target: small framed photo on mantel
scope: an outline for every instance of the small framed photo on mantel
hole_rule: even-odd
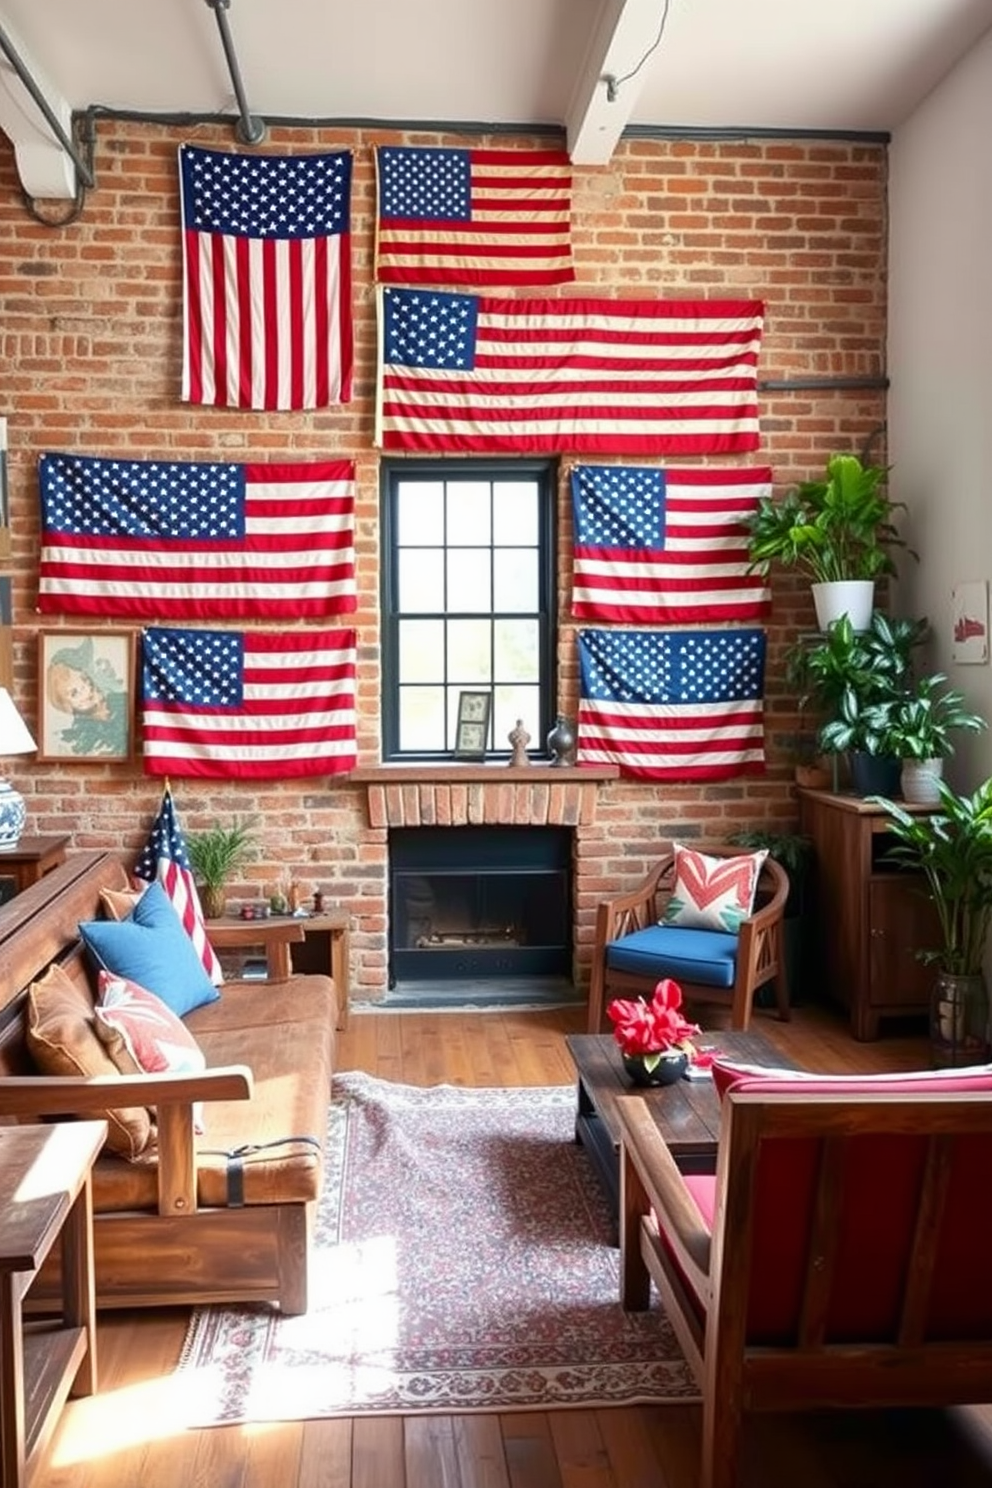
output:
[[[479,691],[461,691],[459,696],[454,753],[455,759],[485,759],[492,699],[491,693]]]

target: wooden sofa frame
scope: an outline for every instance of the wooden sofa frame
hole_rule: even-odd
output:
[[[288,1313],[303,1313],[307,1306],[307,1256],[312,1204],[293,1202],[214,1208],[198,1207],[193,1109],[194,1102],[251,1100],[252,1072],[248,1067],[230,1066],[194,1074],[77,1078],[30,1074],[0,1076],[0,1120],[37,1120],[99,1113],[109,1105],[150,1105],[158,1108],[157,1210],[95,1213],[94,1250],[98,1307],[121,1307],[246,1302],[275,1304]],[[25,1044],[26,988],[55,961],[74,977],[87,975],[76,926],[97,913],[100,884],[119,886],[119,859],[110,853],[78,853],[6,906],[0,918],[0,1069],[30,1066]],[[266,944],[304,938],[299,923],[266,924]],[[33,1299],[55,1296],[61,1284],[55,1265],[33,1287]]]

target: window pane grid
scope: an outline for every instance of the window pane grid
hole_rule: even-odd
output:
[[[383,730],[384,757],[444,757],[454,750],[459,691],[489,690],[493,697],[487,750],[509,755],[507,735],[520,717],[536,742],[546,733],[553,694],[550,598],[554,593],[552,552],[553,514],[551,469],[546,465],[513,471],[490,464],[449,474],[437,464],[413,470],[412,463],[384,469],[383,592],[385,604]]]

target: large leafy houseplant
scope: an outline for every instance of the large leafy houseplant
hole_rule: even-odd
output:
[[[824,479],[801,482],[779,501],[763,498],[748,519],[750,566],[766,569],[774,562],[805,572],[816,583],[874,579],[896,571],[890,548],[902,545],[892,515],[903,505],[892,501],[882,488],[888,473],[887,467],[865,466],[855,454],[835,454],[828,459]]]
[[[939,806],[927,814],[912,814],[897,803],[883,797],[874,798],[889,816],[889,829],[896,842],[889,852],[891,861],[923,874],[938,917],[941,944],[923,953],[941,971],[956,976],[981,976],[992,917],[992,778],[987,779],[973,794],[957,794],[944,781],[939,782]]]
[[[819,749],[830,755],[856,750],[876,757],[892,753],[890,732],[893,708],[908,688],[914,648],[924,639],[928,626],[926,619],[915,620],[891,618],[875,610],[867,631],[856,631],[847,615],[835,621],[812,643],[799,642],[787,658],[787,677],[799,691],[800,712],[811,706],[825,718],[816,736]]]

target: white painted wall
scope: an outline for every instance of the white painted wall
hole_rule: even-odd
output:
[[[946,672],[974,709],[992,722],[992,665],[959,665],[951,660],[951,594],[961,581],[992,580],[992,34],[990,30],[894,134],[890,153],[889,458],[893,466],[890,491],[909,508],[899,526],[921,561],[902,560],[894,602],[901,615],[928,615],[935,632],[926,658],[929,668]],[[980,736],[964,736],[946,774],[958,790],[970,790],[992,772],[992,730]]]

